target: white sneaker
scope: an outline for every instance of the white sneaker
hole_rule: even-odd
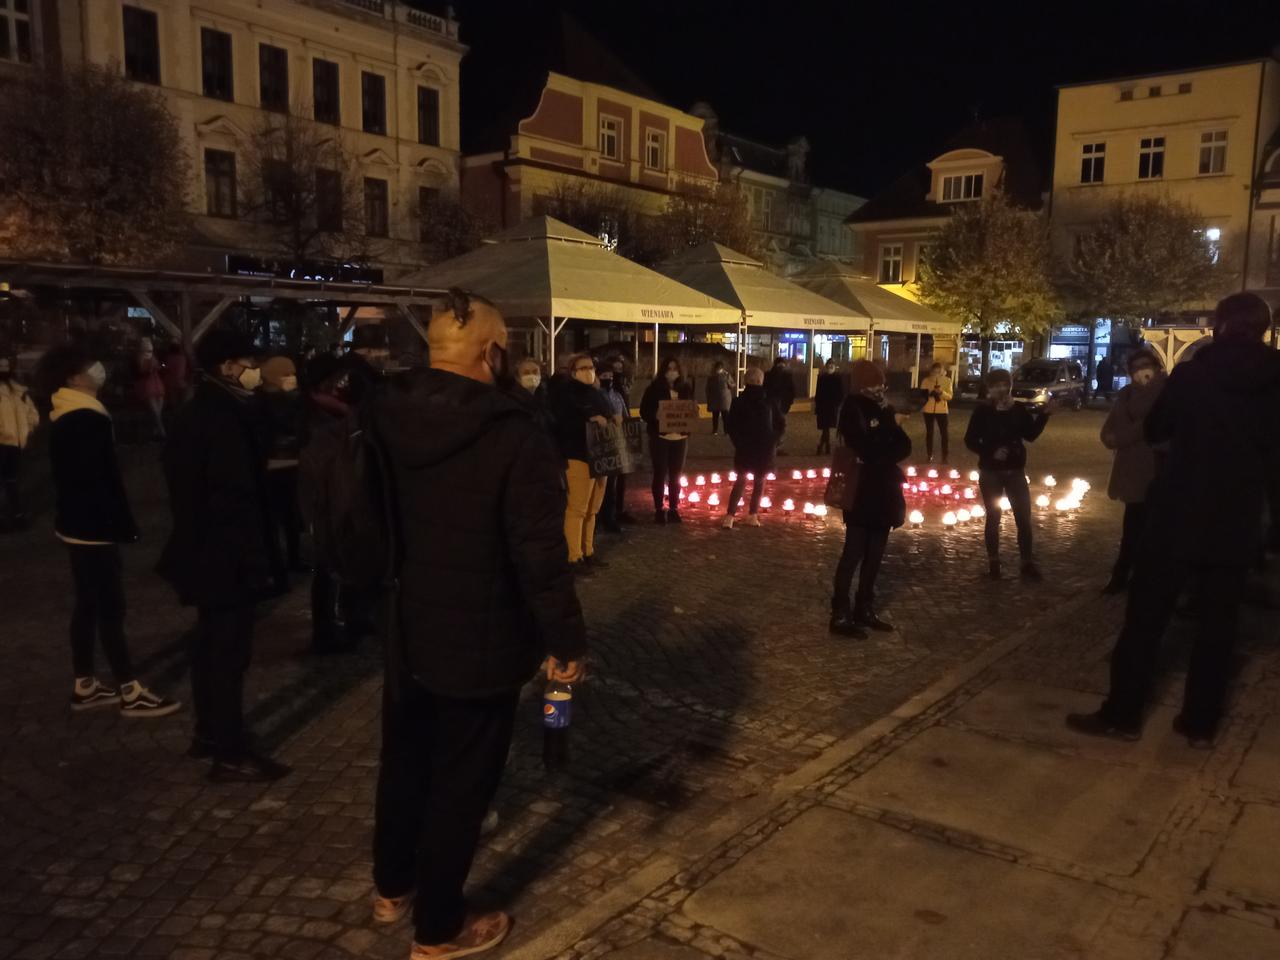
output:
[[[139,683],[135,683],[132,692],[121,694],[121,715],[125,717],[140,718],[158,718],[170,715],[178,711],[181,706],[180,702],[162,697],[150,691]]]
[[[723,529],[729,530],[733,529],[735,518],[732,514],[726,514],[723,519],[721,525]]]
[[[91,683],[87,685],[77,682],[73,689],[70,705],[72,711],[79,712],[90,710],[98,707],[117,704],[121,701],[119,691],[103,684],[94,677]]]
[[[757,528],[761,527],[761,522],[757,514],[749,514],[743,521],[743,526],[748,527],[753,527]]]

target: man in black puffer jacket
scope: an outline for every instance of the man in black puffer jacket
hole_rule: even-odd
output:
[[[1150,520],[1140,545],[1123,628],[1112,654],[1110,693],[1097,713],[1068,715],[1068,726],[1080,733],[1131,740],[1140,738],[1162,639],[1184,584],[1193,586],[1198,629],[1192,648],[1182,709],[1173,726],[1195,746],[1211,745],[1223,713],[1232,670],[1242,589],[1262,536],[1269,469],[1280,451],[1280,430],[1274,413],[1280,404],[1280,355],[1262,342],[1272,320],[1267,304],[1251,292],[1227,296],[1215,309],[1213,342],[1176,367],[1143,425],[1147,443],[1169,445],[1169,453],[1147,496]]]
[[[773,469],[777,445],[782,434],[784,421],[775,403],[765,394],[763,371],[754,367],[746,371],[744,392],[733,399],[726,418],[726,431],[735,445],[734,465],[738,475],[729,497],[721,527],[732,530],[739,500],[744,493],[748,473],[752,473],[754,478],[748,516],[743,525],[753,527],[760,526],[759,511],[768,472]]]
[[[507,380],[507,329],[499,312],[489,304],[456,290],[428,326],[431,369],[390,383],[375,404],[375,426],[390,463],[400,561],[399,626],[389,650],[374,846],[375,920],[394,921],[412,906],[417,944],[478,952],[500,943],[511,922],[503,913],[476,914],[468,912],[462,893],[486,811],[497,788],[510,744],[519,692],[549,654],[548,674],[567,683],[580,679],[586,634],[569,567],[564,527],[566,500],[561,461],[529,407],[495,385]]]

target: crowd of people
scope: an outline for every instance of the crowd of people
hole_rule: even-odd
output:
[[[606,565],[596,550],[596,529],[617,533],[634,520],[625,507],[629,457],[602,458],[597,439],[609,435],[620,455],[631,416],[631,385],[623,359],[576,353],[548,380],[531,358],[510,365],[507,328],[498,309],[479,296],[453,290],[428,323],[429,367],[388,377],[386,331],[376,324],[357,327],[350,354],[319,353],[302,365],[283,355],[263,356],[250,336],[218,327],[199,341],[195,390],[171,417],[157,416],[172,523],[155,570],[196,615],[191,647],[192,758],[209,762],[209,778],[221,782],[265,782],[289,775],[289,767],[258,750],[243,716],[257,605],[310,572],[313,653],[345,652],[379,632],[385,653],[383,737],[374,840],[375,922],[393,922],[412,911],[416,957],[460,957],[496,946],[511,926],[504,913],[471,913],[461,892],[511,744],[520,690],[536,675],[571,684],[585,677],[586,633],[574,581]],[[1187,583],[1198,628],[1178,730],[1199,746],[1213,742],[1225,703],[1242,586],[1259,553],[1263,516],[1271,511],[1270,547],[1280,546],[1280,432],[1273,414],[1280,401],[1280,354],[1262,344],[1272,318],[1263,300],[1241,293],[1218,304],[1214,342],[1167,376],[1156,353],[1138,349],[1126,359],[1130,380],[1110,410],[1100,439],[1116,456],[1108,492],[1125,505],[1119,550],[1105,593],[1129,593],[1124,626],[1112,655],[1111,691],[1099,711],[1066,719],[1081,734],[1137,739],[1151,691],[1159,643]],[[56,497],[54,531],[67,550],[75,598],[71,615],[72,711],[114,706],[130,718],[169,717],[182,706],[138,677],[127,645],[120,548],[139,539],[116,454],[111,415],[100,399],[107,371],[95,356],[70,343],[48,351],[39,369],[51,399],[49,446]],[[831,452],[833,430],[845,455],[844,543],[833,578],[830,632],[857,639],[896,628],[876,607],[876,582],[892,531],[906,523],[904,464],[912,446],[878,364],[825,364],[814,395],[820,454]],[[1046,430],[1049,414],[1013,400],[1008,371],[992,370],[965,432],[964,446],[977,457],[990,576],[1000,579],[1000,517],[1013,512],[1023,580],[1037,582],[1026,448]],[[746,369],[742,391],[719,363],[705,386],[713,434],[723,429],[733,445],[735,477],[720,525],[760,527],[764,488],[781,450],[796,388],[783,362]],[[655,524],[680,524],[680,478],[689,449],[688,422],[670,413],[695,397],[678,359],[668,358],[639,400],[639,419],[647,439]],[[10,522],[23,516],[6,449],[22,450],[39,420],[29,393],[0,359],[0,471]],[[938,364],[920,384],[928,455],[947,461],[951,380]],[[341,483],[351,477],[377,522],[340,523]],[[145,398],[156,392],[154,350],[138,355]],[[352,575],[352,537],[376,552]],[[112,682],[97,678],[97,651],[107,660]],[[313,558],[305,563],[301,544],[309,527]]]

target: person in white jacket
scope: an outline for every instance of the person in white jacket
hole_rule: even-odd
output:
[[[922,380],[919,388],[925,396],[925,400],[922,412],[926,428],[926,450],[929,463],[934,461],[934,434],[936,426],[941,442],[941,461],[949,464],[949,403],[953,397],[953,387],[951,378],[947,376],[941,363],[934,362],[931,367],[929,375]]]
[[[21,501],[19,474],[23,452],[39,422],[39,415],[26,387],[14,379],[11,359],[0,356],[0,493],[4,497],[3,507],[0,511],[0,532],[20,528],[26,524],[27,517]]]

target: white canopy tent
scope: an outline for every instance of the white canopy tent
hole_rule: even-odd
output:
[[[924,335],[955,340],[957,363],[960,357],[962,323],[906,298],[898,295],[861,276],[851,266],[833,261],[817,261],[791,277],[796,284],[868,316],[871,334],[896,333],[916,336],[916,365],[912,386],[918,386],[921,340]]]
[[[759,261],[709,240],[657,266],[658,271],[703,293],[739,308],[742,313],[738,339],[738,371],[740,384],[745,373],[746,340],[749,327],[806,330],[812,335],[815,330],[829,330],[833,332],[863,332],[869,329],[869,316],[771,273]]]
[[[430,267],[413,277],[414,284],[445,288],[457,286],[479,294],[494,302],[507,318],[533,318],[549,337],[549,364],[555,369],[555,339],[568,319],[653,324],[656,338],[659,324],[736,326],[740,319],[740,309],[615,254],[601,240],[548,216],[538,216],[487,239],[479,249]]]

